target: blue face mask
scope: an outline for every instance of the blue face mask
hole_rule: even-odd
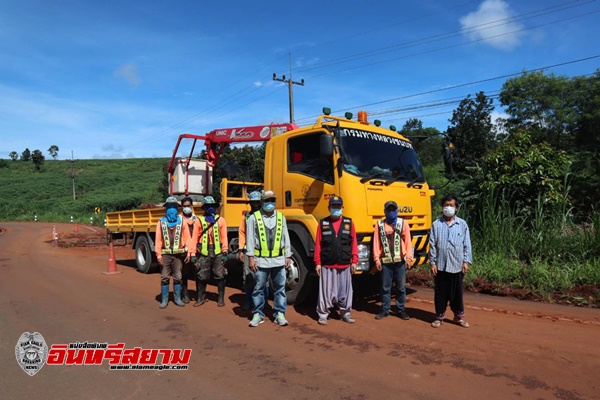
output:
[[[387,210],[385,211],[386,221],[389,223],[396,223],[397,218],[398,210]]]
[[[177,221],[178,215],[178,209],[175,207],[171,207],[166,209],[166,216],[167,222],[173,223]]]
[[[338,218],[342,216],[342,209],[330,209],[330,215],[335,218]]]
[[[270,212],[274,211],[275,207],[275,203],[273,202],[269,202],[267,203],[263,203],[262,207],[264,211],[269,212]]]
[[[214,215],[216,210],[215,207],[210,206],[205,208],[205,215]]]
[[[192,208],[190,207],[184,207],[183,209],[183,213],[186,215],[191,215],[192,213]]]

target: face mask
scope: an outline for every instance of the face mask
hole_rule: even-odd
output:
[[[178,209],[175,207],[171,208],[168,208],[166,211],[166,218],[168,222],[176,222],[177,220]]]
[[[330,211],[330,215],[333,217],[338,218],[342,216],[342,209],[331,209]]]
[[[456,212],[456,210],[454,207],[450,206],[445,206],[447,207],[443,207],[443,215],[450,218],[454,216]]]
[[[275,203],[273,202],[269,202],[267,203],[263,203],[262,207],[264,211],[269,212],[270,212],[274,211],[275,207]]]
[[[205,210],[205,215],[214,215],[216,210],[215,207],[209,206],[211,207],[206,207]]]
[[[389,222],[395,223],[397,218],[398,210],[386,210],[385,212],[386,220]]]
[[[260,210],[261,206],[260,203],[256,204],[257,203],[252,203],[250,204],[251,210],[251,212],[255,212],[259,210]]]
[[[184,207],[183,210],[184,215],[191,215],[192,213],[192,208],[190,207]]]

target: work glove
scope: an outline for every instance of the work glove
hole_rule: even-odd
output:
[[[222,262],[225,264],[228,260],[228,256],[226,252],[223,252],[221,256]]]
[[[190,263],[196,264],[197,260],[197,257],[196,256],[192,256],[190,261],[192,262]]]

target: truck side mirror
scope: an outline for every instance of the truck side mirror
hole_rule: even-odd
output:
[[[320,156],[323,157],[332,157],[334,152],[333,137],[333,136],[325,134],[323,134],[320,138]]]

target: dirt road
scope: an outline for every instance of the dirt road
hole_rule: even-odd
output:
[[[218,309],[214,300],[199,308],[170,306],[164,310],[158,309],[159,278],[157,274],[143,275],[132,269],[133,250],[118,247],[116,253],[120,275],[104,275],[108,264],[107,247],[57,248],[51,245],[52,223],[0,223],[0,361],[0,399],[46,398],[129,399],[146,398],[175,399],[460,399],[599,399],[600,335],[600,310],[543,304],[475,295],[466,295],[467,315],[471,327],[466,329],[447,323],[439,329],[432,329],[432,290],[419,288],[409,295],[408,311],[412,317],[408,322],[392,317],[379,321],[373,320],[378,307],[374,299],[364,298],[355,300],[355,326],[333,319],[326,328],[316,324],[314,306],[290,308],[287,314],[290,325],[282,328],[268,322],[256,328],[249,328],[246,314],[239,309],[244,297],[237,288],[227,288],[227,306]],[[90,342],[125,343],[127,348],[193,349],[189,371],[111,371],[106,363],[96,366],[45,366],[32,378],[21,370],[15,359],[15,344],[25,331],[41,333],[48,344]],[[60,235],[73,232],[73,225],[56,225]],[[81,234],[89,228],[79,227]]]

